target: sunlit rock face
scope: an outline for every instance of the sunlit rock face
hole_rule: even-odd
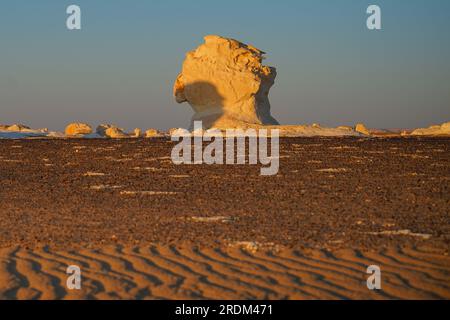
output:
[[[355,131],[361,133],[365,135],[370,135],[370,132],[364,124],[360,123],[355,126]]]
[[[205,129],[212,128],[242,128],[257,125],[277,125],[278,123],[271,115],[268,95],[276,76],[276,68],[262,65],[264,52],[252,46],[233,40],[214,35],[204,37],[205,43],[201,45],[195,50],[187,53],[181,72],[174,85],[174,95],[178,103],[189,102],[195,113],[191,122],[201,120]]]
[[[450,135],[450,122],[446,122],[441,125],[433,125],[427,128],[420,128],[415,130],[410,134],[413,135],[418,136],[423,135],[427,136],[440,135]]]
[[[90,134],[92,133],[92,129],[88,124],[82,123],[72,123],[65,127],[65,134],[69,136],[74,136]]]
[[[97,127],[96,132],[99,136],[103,137],[112,138],[124,138],[129,137],[129,135],[125,133],[124,129],[118,127],[114,125],[108,124],[102,124]]]

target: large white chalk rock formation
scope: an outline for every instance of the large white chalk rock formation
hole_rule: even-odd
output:
[[[251,127],[255,125],[277,125],[278,123],[271,115],[268,95],[276,76],[276,69],[262,64],[264,57],[264,52],[250,45],[247,45],[235,40],[221,37],[216,35],[209,35],[204,38],[205,42],[195,50],[187,53],[181,72],[177,78],[173,89],[175,98],[178,103],[188,102],[195,112],[191,122],[202,120],[204,129],[213,128],[240,128]]]

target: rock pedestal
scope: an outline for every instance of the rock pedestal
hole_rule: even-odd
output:
[[[174,95],[178,103],[189,102],[195,113],[191,121],[203,121],[204,129],[215,128],[225,129],[230,128],[241,128],[256,125],[278,125],[277,121],[271,116],[268,95],[276,76],[276,68],[262,65],[264,52],[250,45],[247,45],[235,40],[213,35],[204,37],[205,42],[195,50],[187,53],[181,72],[174,85]]]

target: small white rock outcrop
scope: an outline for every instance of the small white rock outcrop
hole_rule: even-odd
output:
[[[411,134],[411,135],[416,136],[427,136],[446,135],[450,135],[450,122],[446,122],[441,125],[433,125],[427,128],[421,128],[414,130]]]
[[[65,134],[69,136],[74,136],[87,135],[92,133],[93,131],[91,126],[85,123],[70,123],[65,129]]]

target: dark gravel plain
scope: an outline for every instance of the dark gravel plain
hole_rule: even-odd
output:
[[[448,252],[450,240],[450,138],[283,138],[280,142],[280,170],[278,175],[269,177],[259,176],[259,165],[174,165],[169,158],[174,142],[163,138],[118,140],[58,139],[0,140],[0,247],[19,246],[29,248],[46,245],[66,249],[113,244],[134,245],[188,243],[201,247],[236,243],[242,241],[255,242],[263,246],[285,246],[291,248],[347,248],[376,249],[393,245],[426,246]]]

